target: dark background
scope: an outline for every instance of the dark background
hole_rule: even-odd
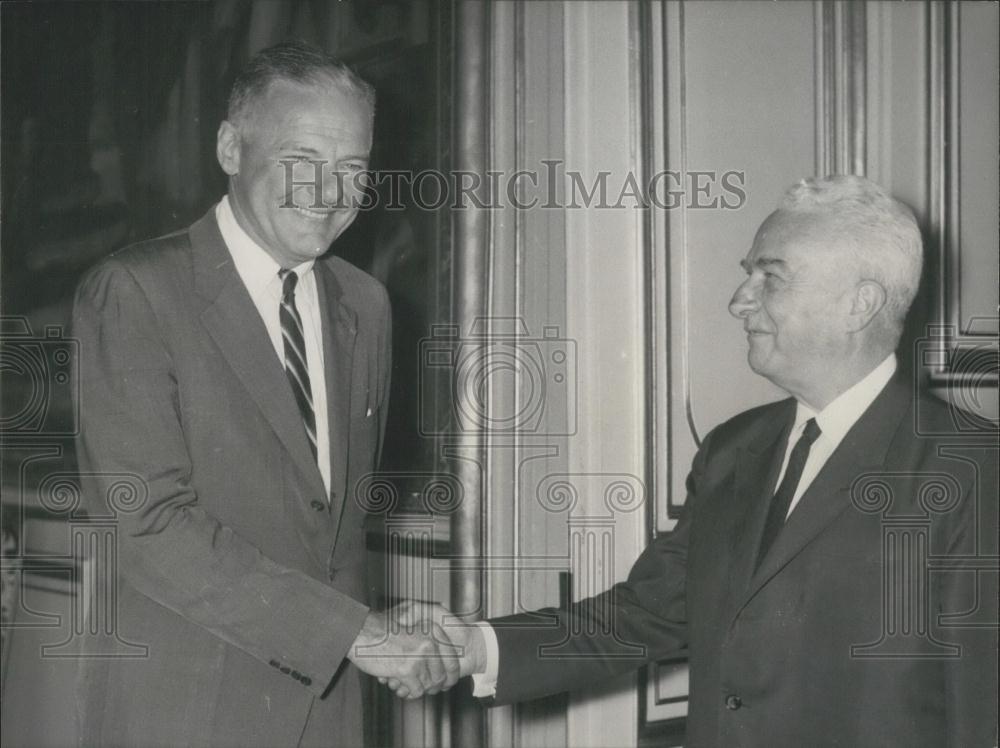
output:
[[[346,60],[376,87],[378,97],[373,168],[420,170],[445,167],[447,84],[440,74],[445,23],[436,4],[390,0],[357,2],[212,0],[208,2],[7,2],[2,4],[2,288],[4,331],[23,330],[25,320],[36,337],[49,325],[67,331],[74,287],[84,271],[107,254],[130,243],[188,226],[225,194],[225,178],[215,158],[215,135],[233,78],[253,52],[284,39],[305,39]],[[394,309],[394,374],[384,467],[393,470],[427,469],[432,449],[417,435],[417,346],[442,307],[434,270],[440,265],[446,223],[437,212],[416,210],[405,193],[403,211],[364,211],[331,249],[387,284]],[[5,419],[20,409],[44,386],[51,419],[71,419],[65,390],[32,380],[31,373],[5,366],[2,383]]]

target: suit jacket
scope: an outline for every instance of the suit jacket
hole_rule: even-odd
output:
[[[367,613],[362,506],[353,499],[357,480],[374,469],[384,427],[389,383],[390,315],[387,294],[378,282],[339,258],[327,257],[314,264],[321,306],[331,446],[331,489],[328,497],[283,368],[221,236],[212,210],[187,230],[124,249],[102,262],[82,280],[74,303],[74,329],[80,344],[81,422],[78,450],[84,494],[91,517],[113,517],[118,556],[98,572],[117,611],[116,634],[119,641],[148,648],[145,657],[85,660],[80,679],[81,740],[84,745],[281,746],[316,743],[358,745],[363,741],[360,674],[343,660]],[[115,497],[123,481],[139,488],[127,503]]]
[[[919,398],[897,375],[859,420],[810,485],[759,567],[755,562],[766,515],[796,408],[792,399],[747,411],[715,429],[703,442],[689,475],[686,513],[673,532],[657,537],[638,560],[626,581],[599,597],[562,609],[493,620],[500,651],[496,704],[532,698],[626,670],[687,648],[690,666],[690,696],[686,747],[905,746],[994,746],[996,741],[996,572],[984,572],[996,559],[996,434],[957,435],[950,410],[939,401]],[[642,645],[641,657],[628,645]]]

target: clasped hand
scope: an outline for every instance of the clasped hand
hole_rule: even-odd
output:
[[[485,649],[482,633],[475,625],[464,622],[439,604],[408,601],[386,612],[369,614],[348,655],[355,665],[390,688],[401,698],[415,699],[451,688],[459,678],[485,669]]]

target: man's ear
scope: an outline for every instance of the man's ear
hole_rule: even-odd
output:
[[[218,162],[225,173],[229,176],[234,176],[239,173],[240,165],[241,137],[238,128],[227,120],[222,120],[217,133],[217,146],[216,150]]]
[[[887,301],[887,291],[879,282],[872,280],[861,280],[855,287],[847,323],[850,332],[857,332],[867,327],[884,307]]]

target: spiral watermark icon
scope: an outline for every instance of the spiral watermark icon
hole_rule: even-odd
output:
[[[364,476],[355,484],[354,501],[358,507],[377,521],[378,531],[368,536],[376,545],[369,544],[368,550],[374,553],[371,574],[382,577],[381,591],[389,605],[405,599],[434,600],[435,578],[444,580],[450,569],[446,530],[447,517],[460,507],[466,492],[456,475],[424,471],[379,471]],[[387,635],[400,633],[401,625],[390,616],[388,623]],[[428,622],[420,622],[416,630],[426,635],[433,635]]]
[[[539,647],[538,658],[578,659],[596,656],[613,659],[645,658],[645,644],[624,640],[616,628],[617,610],[610,590],[615,583],[615,539],[617,521],[621,515],[634,512],[644,505],[646,495],[644,482],[635,475],[615,473],[553,473],[544,477],[536,487],[535,498],[546,512],[567,514],[569,561],[572,578],[568,622],[560,639]],[[579,637],[606,639],[608,646],[580,652],[573,645],[573,640]],[[604,508],[581,513],[579,509],[580,496],[601,496]],[[572,599],[581,601],[573,607]]]
[[[52,622],[45,625],[65,630],[61,641],[41,646],[41,658],[67,659],[145,658],[150,650],[147,645],[131,641],[119,627],[120,544],[118,519],[121,514],[135,512],[145,505],[148,498],[148,486],[141,476],[128,473],[101,473],[56,471],[45,475],[38,483],[35,497],[26,503],[44,510],[46,518],[61,518],[68,536],[67,553],[22,553],[14,558],[4,557],[4,563],[23,575],[34,572],[57,573],[67,576],[70,586],[68,628],[61,614],[31,610],[35,621],[39,616]],[[104,489],[102,499],[93,501],[86,500],[83,485],[92,493],[98,485]],[[38,626],[29,616],[24,626]],[[17,615],[12,627],[19,627]]]
[[[980,573],[997,571],[996,555],[940,552],[934,545],[934,523],[942,517],[961,511],[963,501],[970,499],[957,474],[941,471],[882,471],[862,474],[851,485],[851,499],[856,510],[879,518],[881,532],[879,562],[881,569],[881,627],[876,640],[851,645],[851,656],[858,659],[955,658],[963,655],[960,644],[945,639],[950,620],[953,625],[958,618],[939,612],[932,577],[951,575],[950,584],[956,584],[959,580],[953,575],[965,574],[973,587],[978,583]]]

